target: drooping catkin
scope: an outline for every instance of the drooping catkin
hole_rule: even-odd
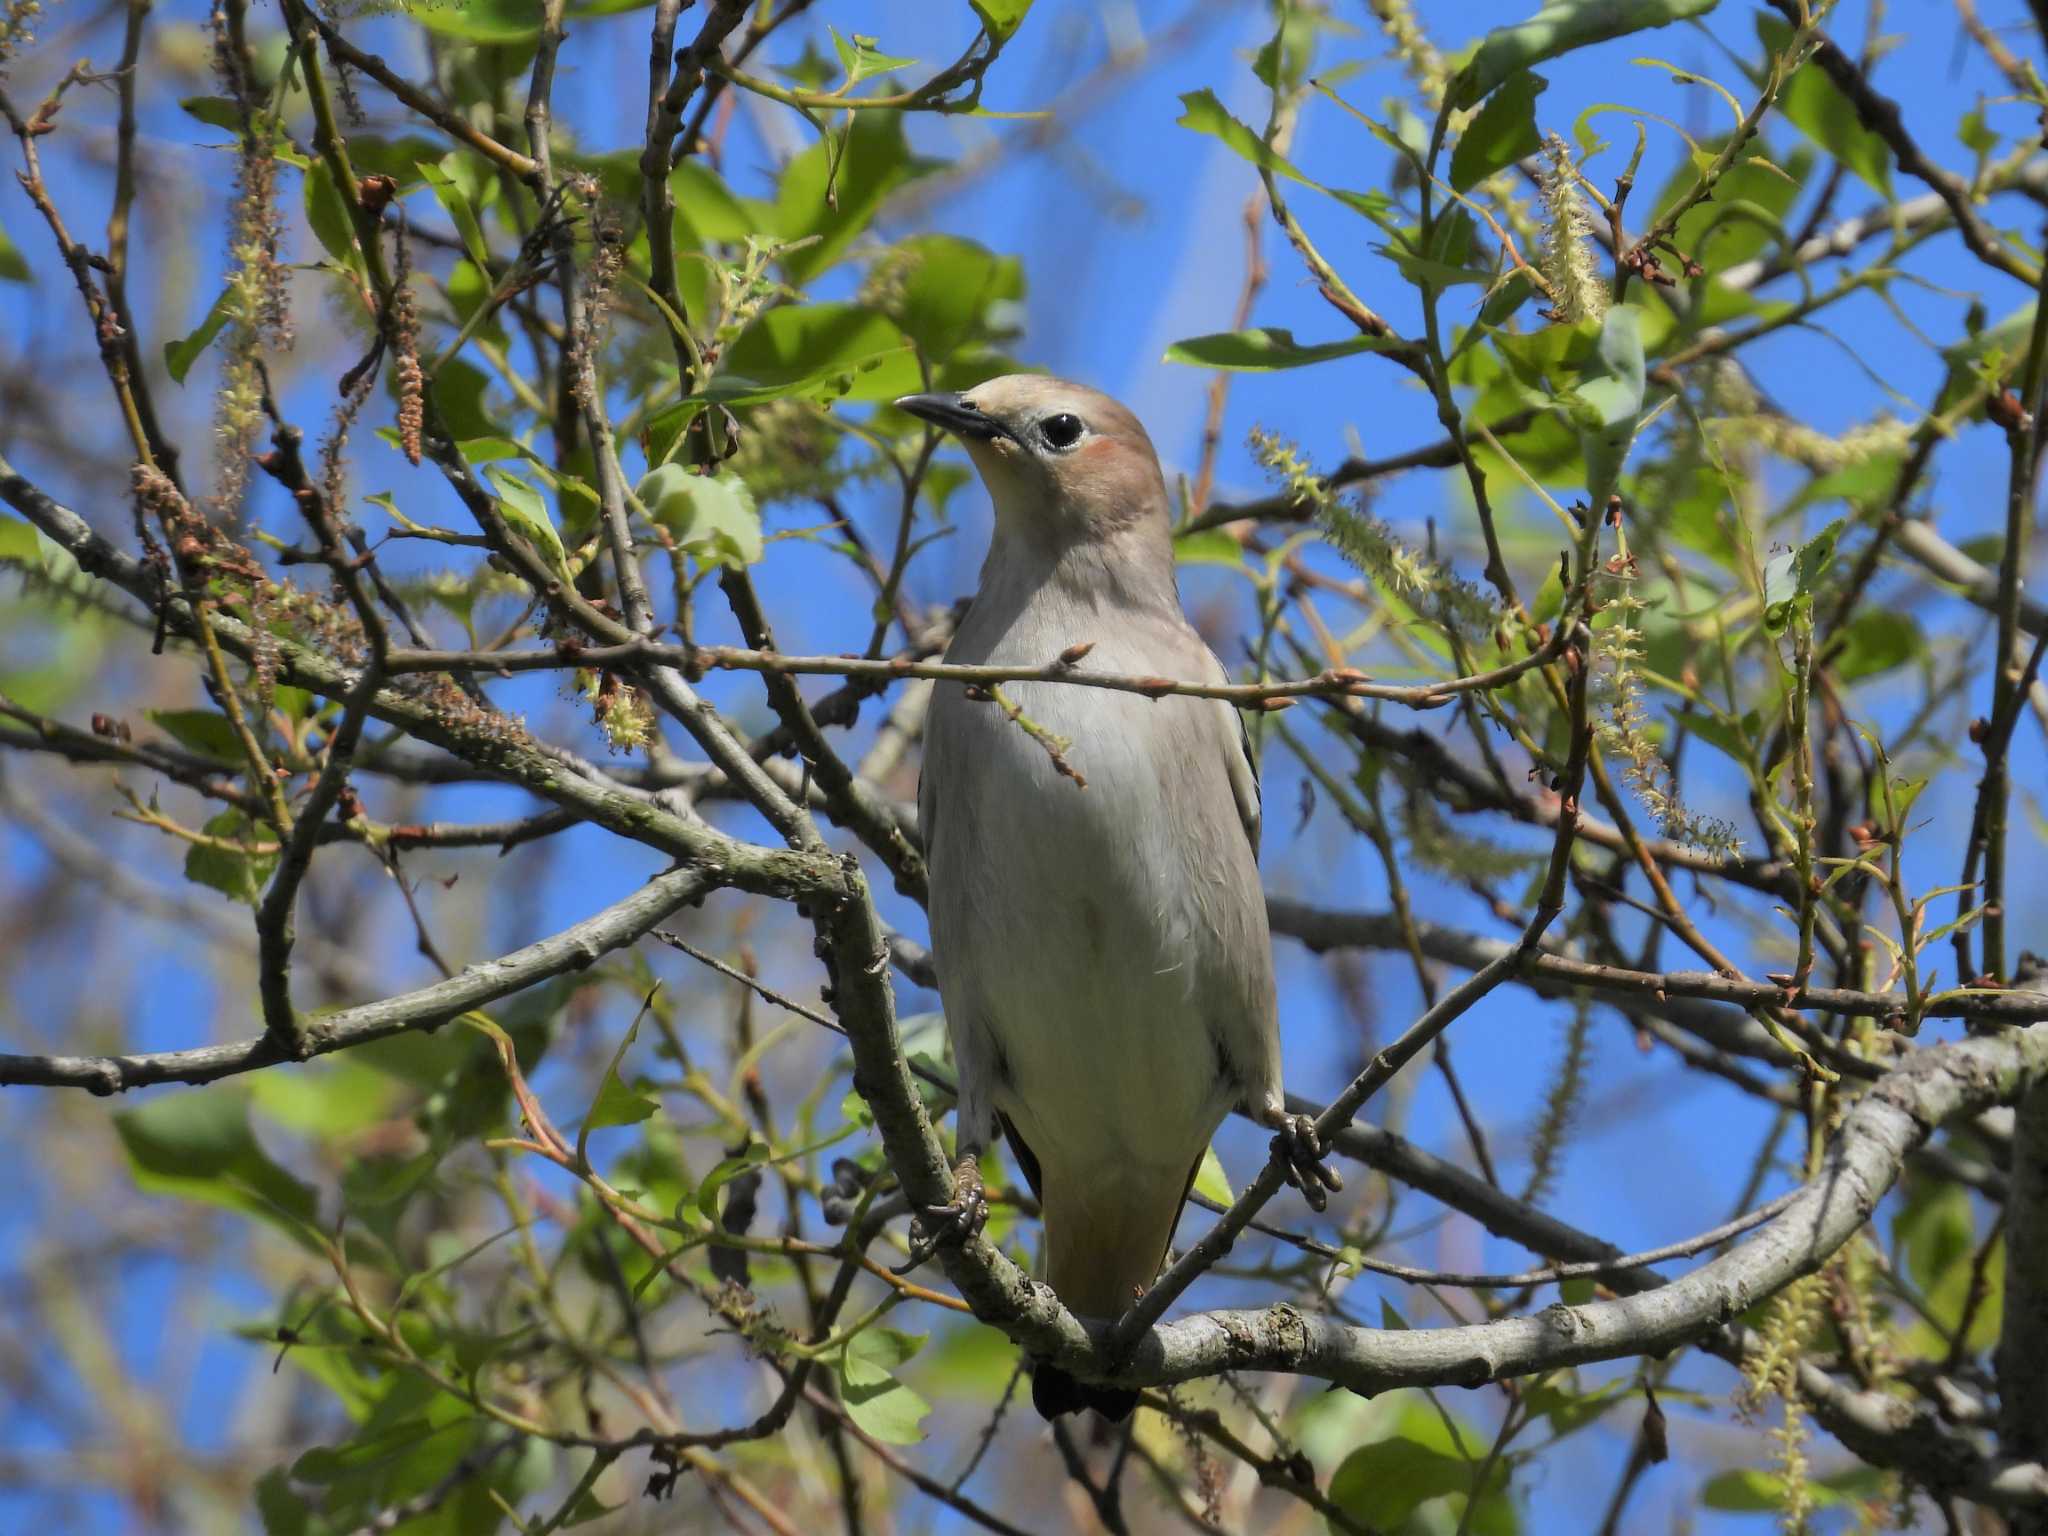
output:
[[[1548,163],[1542,179],[1541,196],[1545,220],[1539,245],[1538,265],[1554,296],[1553,316],[1560,324],[1602,319],[1609,306],[1609,290],[1600,277],[1592,250],[1593,228],[1570,149],[1558,134],[1548,135],[1543,149]]]

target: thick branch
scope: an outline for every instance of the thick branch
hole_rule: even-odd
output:
[[[2001,1445],[2006,1454],[2014,1459],[2048,1461],[2048,1085],[2038,1083],[2018,1102],[2011,1165],[2012,1191],[2006,1210],[2005,1292],[2001,1336],[1997,1353]],[[2048,1530],[2045,1524],[2027,1527],[2027,1536]]]

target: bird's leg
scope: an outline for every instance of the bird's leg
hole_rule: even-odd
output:
[[[959,1245],[978,1235],[987,1221],[989,1209],[976,1149],[962,1149],[952,1169],[954,1195],[948,1204],[924,1206],[914,1221],[908,1262],[892,1271],[899,1275],[906,1274],[928,1261],[945,1244]]]
[[[1288,1114],[1278,1096],[1268,1095],[1253,1118],[1276,1133],[1272,1143],[1272,1155],[1279,1162],[1287,1182],[1299,1191],[1313,1210],[1320,1212],[1327,1207],[1328,1192],[1342,1189],[1341,1175],[1324,1161],[1328,1150],[1317,1133],[1313,1119],[1305,1115]]]

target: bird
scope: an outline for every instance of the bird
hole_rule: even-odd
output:
[[[1272,1130],[1289,1179],[1318,1210],[1339,1182],[1308,1119],[1285,1110],[1270,934],[1258,868],[1260,785],[1242,715],[1228,701],[1024,680],[972,692],[960,681],[939,681],[930,701],[918,794],[935,965],[958,1080],[955,1197],[918,1217],[923,1252],[979,1231],[988,1211],[979,1160],[999,1127],[1042,1208],[1045,1283],[1080,1318],[1113,1321],[1157,1278],[1189,1189],[1218,1124],[1235,1108]],[[1034,669],[1052,664],[1205,683],[1228,682],[1226,671],[1185,616],[1178,592],[1168,493],[1156,452],[1140,420],[1105,393],[1048,376],[1015,373],[959,391],[907,395],[896,407],[959,439],[993,502],[993,532],[977,588],[944,656],[947,663]],[[1077,1379],[1041,1360],[1033,1370],[1033,1402],[1045,1419],[1090,1407],[1113,1421],[1129,1416],[1136,1394]]]

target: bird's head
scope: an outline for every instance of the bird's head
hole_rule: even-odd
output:
[[[1157,518],[1163,528],[1167,517],[1166,492],[1156,453],[1144,428],[1125,407],[1094,389],[1045,376],[1008,374],[960,392],[911,395],[895,401],[899,408],[955,435],[964,445],[989,491],[999,523],[1036,539],[1076,540],[1106,539],[1141,521]]]

